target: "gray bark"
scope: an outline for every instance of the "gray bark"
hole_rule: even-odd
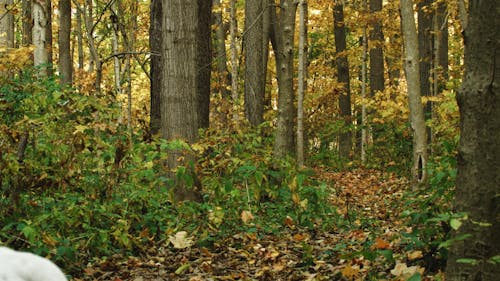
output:
[[[462,85],[457,95],[457,101],[459,106],[461,135],[458,149],[455,206],[457,212],[466,212],[468,217],[452,237],[457,238],[467,233],[472,236],[455,242],[450,249],[446,271],[446,280],[459,281],[470,281],[481,280],[490,281],[497,280],[500,275],[500,268],[498,264],[500,223],[498,215],[500,214],[500,175],[499,170],[500,148],[500,16],[498,1],[494,0],[470,1],[468,23],[464,33],[465,49],[465,69]],[[460,262],[460,259],[469,259],[475,262]],[[492,260],[496,256],[497,261]]]
[[[197,59],[198,66],[197,69],[198,73],[197,77],[198,81],[197,83],[198,87],[197,90],[198,96],[197,100],[198,120],[198,128],[209,128],[210,99],[211,63],[212,62],[211,45],[211,20],[212,0],[198,0],[198,23],[197,30],[198,34],[197,47],[198,48]]]
[[[46,28],[48,24],[47,17],[44,4],[39,2],[35,1],[32,7],[32,15],[34,23],[33,30],[33,37],[32,41],[34,45],[34,65],[37,66],[49,63],[48,62],[48,54],[46,48],[47,34],[47,30]],[[44,70],[39,74],[43,75]]]
[[[276,61],[276,67],[278,86],[278,113],[276,129],[276,137],[274,147],[274,156],[278,158],[282,158],[295,152],[294,137],[294,122],[295,114],[293,80],[293,54],[296,12],[298,3],[293,0],[281,0],[279,8],[279,14],[277,14],[275,5],[272,6],[272,28],[273,28],[271,41],[273,45]]]
[[[59,47],[59,69],[60,81],[61,85],[72,85],[72,71],[73,65],[71,55],[70,43],[71,27],[71,0],[59,0],[59,35],[58,39]]]
[[[376,17],[369,35],[370,37],[370,48],[369,52],[370,58],[370,73],[369,71],[370,79],[370,95],[373,97],[376,92],[384,90],[384,67],[383,48],[384,38],[382,30],[382,24],[381,15],[377,14],[382,10],[382,0],[370,0],[369,5],[370,13],[374,14]]]
[[[427,158],[427,144],[426,129],[423,108],[421,100],[420,87],[420,77],[418,44],[418,40],[413,9],[413,4],[411,0],[400,0],[401,10],[401,19],[405,56],[404,60],[405,68],[404,66],[407,83],[410,112],[410,121],[413,134],[413,158],[412,177],[414,189],[426,181],[426,173],[425,169]]]
[[[22,45],[25,46],[32,44],[33,35],[32,34],[33,25],[32,12],[32,5],[31,0],[22,0]]]
[[[339,101],[340,117],[343,119],[345,127],[341,129],[339,136],[339,155],[343,158],[347,159],[350,158],[350,153],[352,146],[352,141],[350,129],[350,125],[352,124],[351,117],[350,81],[349,80],[349,66],[347,56],[346,54],[341,55],[346,49],[346,39],[343,6],[341,1],[336,1],[334,8],[334,27],[335,45],[337,56],[336,60],[337,74],[337,81],[343,85],[343,89],[339,96],[338,103]]]
[[[244,95],[245,115],[250,124],[257,127],[263,120],[263,109],[265,73],[263,67],[263,35],[262,0],[255,0],[253,1],[245,1],[245,22],[244,41],[245,66]]]
[[[304,97],[306,90],[307,86],[306,73],[307,48],[306,44],[307,38],[307,25],[306,18],[308,6],[306,0],[301,0],[299,3],[299,35],[298,58],[298,91],[297,110],[297,166],[300,167],[304,166],[305,151],[304,144],[304,114],[303,105]]]
[[[11,10],[13,7],[9,6],[12,4],[12,0],[0,0],[0,6],[1,4],[0,11],[0,48],[14,48],[14,26],[13,15]]]
[[[218,83],[217,90],[225,100],[231,96],[230,90],[230,86],[231,76],[227,64],[227,54],[225,41],[227,36],[227,25],[224,23],[222,15],[222,6],[220,0],[214,0],[214,10],[213,15],[216,27],[215,32],[215,42],[214,46],[216,51],[216,57],[217,79]]]

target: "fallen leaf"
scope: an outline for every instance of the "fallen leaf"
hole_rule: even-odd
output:
[[[193,243],[194,243],[192,238],[187,236],[187,232],[185,231],[180,231],[175,234],[175,236],[169,236],[169,241],[173,244],[174,248],[181,249],[187,248],[193,245]]]
[[[388,242],[381,238],[376,238],[375,240],[375,244],[373,245],[372,246],[373,249],[386,249],[390,248],[390,244]]]
[[[422,251],[413,251],[408,253],[407,252],[407,256],[409,260],[414,260],[420,258],[424,257],[423,256]]]
[[[250,211],[248,211],[244,210],[243,212],[242,210],[241,217],[242,221],[246,224],[248,224],[252,219],[253,221],[254,217]]]
[[[341,272],[343,276],[349,279],[354,279],[359,273],[359,268],[356,266],[347,265]]]

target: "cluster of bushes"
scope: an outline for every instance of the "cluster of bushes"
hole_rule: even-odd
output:
[[[93,97],[69,88],[61,88],[54,77],[40,79],[35,72],[26,70],[12,79],[0,81],[0,242],[19,248],[27,248],[41,255],[54,254],[55,261],[71,265],[67,270],[80,270],[89,259],[119,253],[137,253],[181,230],[192,232],[200,230],[199,241],[207,241],[236,231],[279,232],[285,218],[289,216],[299,225],[315,228],[317,221],[331,222],[335,219],[334,210],[326,203],[327,187],[311,180],[307,171],[297,171],[290,161],[277,162],[271,157],[272,141],[267,124],[256,130],[241,130],[229,136],[210,131],[203,132],[202,142],[190,146],[200,157],[195,165],[203,187],[204,199],[202,203],[174,202],[164,165],[169,149],[178,145],[159,139],[145,142],[142,138],[141,128],[136,128],[134,136],[130,136],[127,127],[119,122],[121,110],[113,97]],[[181,168],[176,175],[193,184],[194,179]],[[243,211],[252,214],[252,220],[242,222],[241,215]]]

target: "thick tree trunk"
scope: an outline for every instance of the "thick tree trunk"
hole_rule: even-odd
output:
[[[334,8],[334,28],[335,44],[337,56],[336,60],[337,72],[337,79],[339,83],[343,85],[343,90],[340,95],[338,102],[339,102],[340,116],[343,119],[345,127],[341,129],[339,136],[339,154],[342,158],[349,159],[352,146],[352,141],[350,127],[352,122],[351,117],[350,83],[349,78],[349,67],[347,55],[343,54],[346,50],[346,38],[343,5],[341,1],[336,1]]]
[[[369,71],[370,79],[370,95],[373,97],[375,93],[384,90],[384,67],[383,48],[384,38],[382,30],[382,24],[381,15],[377,14],[381,12],[382,6],[382,0],[370,0],[369,5],[370,13],[374,14],[376,19],[373,24],[369,35],[370,37],[370,48],[369,52],[370,58],[370,73]]]
[[[207,55],[201,52],[200,41],[205,37],[200,36],[200,17],[199,0],[167,0],[163,1],[162,34],[162,44],[161,53],[163,61],[163,75],[161,93],[161,136],[168,140],[182,139],[190,144],[198,139],[198,104],[200,81],[206,81],[200,78],[200,55]],[[175,175],[174,171],[179,166],[189,166],[189,162],[194,162],[194,156],[181,149],[169,151],[167,162],[168,167],[172,172],[171,176]],[[175,181],[175,199],[180,200],[194,200],[199,199],[198,192],[194,189],[190,189],[182,179]],[[194,175],[194,171],[189,171],[190,175]],[[210,87],[207,83],[204,87]]]
[[[150,131],[152,135],[158,134],[161,126],[161,95],[163,71],[162,72],[163,63],[161,54],[162,42],[162,0],[152,0],[150,7],[150,24],[149,39],[151,55],[150,72],[151,85],[150,86]]]
[[[413,165],[412,170],[413,186],[415,190],[421,183],[425,183],[426,177],[425,169],[427,158],[427,144],[426,129],[420,91],[420,77],[418,44],[418,40],[414,17],[413,6],[412,0],[401,0],[401,19],[403,38],[405,53],[405,71],[407,83],[409,101],[411,126],[413,133]]]
[[[298,3],[293,0],[281,0],[279,8],[281,9],[278,16],[276,12],[275,5],[272,6],[272,24],[274,39],[272,39],[274,51],[276,59],[276,67],[278,86],[278,113],[276,129],[276,137],[274,147],[274,155],[278,158],[282,158],[295,152],[294,137],[294,123],[295,111],[294,100],[293,77],[293,54],[296,12]]]
[[[245,115],[250,124],[257,127],[263,120],[263,109],[265,73],[263,69],[263,35],[262,0],[255,0],[253,1],[245,1],[245,32],[244,41],[245,66],[244,95]]]
[[[198,128],[209,128],[210,98],[211,63],[212,61],[211,46],[211,22],[212,0],[198,0],[198,25],[197,29],[198,33],[197,48],[198,48],[197,59],[198,64],[197,71],[198,86],[197,90],[198,96],[197,102],[198,118]]]
[[[71,0],[59,0],[59,35],[58,39],[59,43],[59,67],[60,81],[61,85],[72,85],[72,71],[73,65],[71,55],[70,43],[71,27]]]
[[[467,234],[471,237],[454,242],[450,250],[446,272],[446,280],[459,281],[471,281],[482,280],[489,281],[498,280],[500,273],[498,258],[500,246],[500,222],[498,216],[500,212],[500,175],[499,171],[500,145],[500,19],[498,1],[494,0],[470,1],[468,24],[465,30],[465,69],[462,86],[458,93],[457,97],[460,113],[460,123],[461,135],[458,152],[458,171],[456,181],[455,207],[457,212],[466,212],[468,217],[460,228],[453,235],[454,239]]]

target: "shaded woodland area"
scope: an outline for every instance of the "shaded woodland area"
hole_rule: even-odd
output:
[[[32,252],[55,261],[71,280],[495,280],[500,274],[499,231],[500,153],[500,14],[496,0],[406,0],[394,1],[372,0],[176,0],[135,1],[131,0],[0,0],[0,245]]]

